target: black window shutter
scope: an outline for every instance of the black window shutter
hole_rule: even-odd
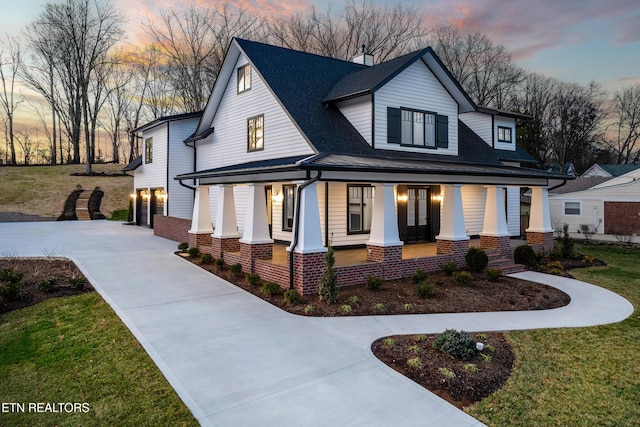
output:
[[[437,117],[436,134],[436,146],[439,148],[448,148],[448,116],[444,116],[438,115]]]
[[[387,110],[387,143],[401,144],[401,110],[396,108],[388,107]]]

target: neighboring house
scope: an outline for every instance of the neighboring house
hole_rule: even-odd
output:
[[[463,264],[471,236],[479,236],[482,247],[511,257],[509,238],[520,235],[520,187],[532,188],[531,222],[526,238],[540,249],[551,247],[553,234],[548,209],[547,180],[566,176],[519,166],[534,160],[516,145],[516,120],[527,116],[476,106],[429,47],[374,66],[361,65],[373,62],[367,55],[360,55],[360,63],[343,61],[235,38],[230,46],[211,95],[195,131],[184,143],[197,153],[195,168],[176,177],[177,182],[196,186],[188,243],[231,263],[241,262],[244,272],[258,272],[262,278],[307,293],[315,291],[329,243],[336,248],[366,247],[367,262],[338,268],[341,284],[362,283],[369,275],[390,278],[406,277],[418,268],[434,271],[446,260]],[[402,247],[413,242],[437,242],[437,255],[404,259]],[[273,242],[287,243],[288,263],[272,262]],[[166,227],[175,227],[170,209]],[[155,232],[163,236],[164,231],[157,226]]]
[[[134,181],[134,219],[136,224],[153,228],[155,215],[165,216],[183,219],[189,222],[192,216],[194,193],[195,189],[186,187],[179,182],[173,179],[176,175],[193,171],[195,162],[193,149],[185,146],[184,140],[192,134],[196,127],[202,112],[161,117],[132,131],[141,141],[142,155],[135,159],[125,167],[123,171],[133,171]]]
[[[581,177],[562,186],[550,190],[549,197],[551,220],[554,228],[559,228],[568,223],[570,232],[594,232],[598,234],[608,234],[627,235],[640,234],[640,169],[629,168],[627,173],[616,177],[591,174],[587,177]],[[592,167],[590,170],[597,170]]]
[[[640,164],[631,163],[629,164],[617,164],[611,165],[599,164],[595,163],[580,176],[583,177],[607,177],[609,178],[622,176],[634,171],[638,171],[640,174]]]

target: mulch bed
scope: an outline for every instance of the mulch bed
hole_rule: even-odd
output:
[[[418,298],[411,279],[386,281],[377,291],[368,290],[364,284],[339,288],[337,303],[329,305],[319,300],[317,295],[304,296],[300,304],[290,305],[284,299],[282,293],[272,296],[264,295],[260,289],[260,285],[254,286],[249,285],[243,276],[239,277],[233,274],[226,265],[220,269],[212,264],[198,264],[197,258],[184,257],[185,259],[288,312],[301,315],[322,317],[393,314],[411,314],[540,310],[566,306],[570,301],[569,296],[555,288],[532,282],[502,276],[496,283],[488,281],[484,273],[473,273],[473,282],[468,285],[460,285],[451,277],[441,272],[429,273],[429,278],[436,286],[436,294],[428,299]],[[351,312],[347,313],[343,308],[344,304],[351,306]],[[314,310],[304,309],[311,305]],[[355,296],[357,303],[353,302]]]
[[[95,290],[85,278],[85,287],[81,290],[73,289],[67,282],[68,278],[73,276],[80,277],[84,276],[75,264],[68,259],[51,257],[47,258],[0,258],[0,270],[7,268],[14,268],[16,272],[23,273],[22,286],[19,298],[13,301],[4,301],[0,296],[0,314],[34,305],[48,299],[91,292]],[[49,277],[55,277],[57,284],[52,292],[45,292],[38,289],[38,284]]]
[[[514,360],[514,355],[509,344],[502,333],[488,333],[480,334],[474,333],[474,339],[485,344],[485,349],[468,361],[457,360],[433,348],[433,341],[438,335],[407,335],[382,338],[372,344],[372,351],[381,361],[459,408],[463,408],[483,399],[502,387],[510,375]],[[411,367],[407,361],[416,357],[420,359],[422,367],[418,368]],[[442,369],[448,369],[456,377],[446,376]],[[387,343],[389,338],[396,342],[392,347]]]

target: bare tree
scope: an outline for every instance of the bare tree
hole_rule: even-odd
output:
[[[34,146],[34,142],[30,135],[28,130],[24,129],[23,131],[22,129],[15,132],[15,139],[20,147],[23,154],[23,165],[29,165],[32,159],[31,157],[33,152],[37,147]]]
[[[445,26],[435,30],[432,35],[432,46],[445,65],[473,100],[479,105],[492,106],[496,108],[504,108],[508,97],[517,87],[524,77],[524,71],[514,63],[511,56],[506,50],[504,46],[494,44],[486,35],[479,33],[464,35],[456,28],[451,26]]]
[[[614,121],[615,129],[613,135],[607,140],[615,153],[617,163],[623,163],[638,162],[640,159],[640,148],[637,143],[640,139],[640,85],[635,85],[624,88],[615,92],[613,96],[613,104],[611,113],[611,117]]]
[[[106,99],[106,103],[107,107],[103,118],[100,123],[102,128],[106,131],[111,143],[112,153],[112,159],[115,164],[121,162],[119,157],[121,145],[120,141],[123,136],[125,125],[126,115],[133,102],[129,92],[133,78],[133,69],[124,65],[121,58],[117,60],[119,66],[112,71],[109,79],[106,83],[107,94]]]
[[[15,136],[14,125],[14,114],[22,99],[17,99],[15,93],[15,85],[19,70],[22,65],[22,57],[20,44],[18,39],[8,36],[0,47],[0,78],[2,85],[2,89],[0,92],[0,103],[7,120],[7,134],[11,157],[11,164],[16,164]]]

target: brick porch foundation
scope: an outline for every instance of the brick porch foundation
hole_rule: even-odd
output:
[[[553,232],[527,232],[527,244],[533,247],[536,252],[547,252],[553,249],[554,243],[553,236]]]
[[[455,261],[459,268],[460,268],[466,265],[465,257],[469,249],[469,240],[453,240],[437,239],[437,254],[450,254],[453,261]]]
[[[370,261],[382,264],[381,273],[382,271],[382,278],[386,280],[398,279],[402,277],[403,273],[402,258],[402,246],[387,246],[387,247],[371,245],[367,245],[367,260]]]
[[[212,241],[210,233],[202,234],[189,233],[188,238],[189,247],[192,248],[192,247],[211,246],[211,241]]]
[[[185,219],[161,215],[162,214],[154,214],[154,235],[178,242],[189,242],[189,235],[188,231],[191,227],[191,219]]]
[[[324,271],[325,253],[321,252],[302,254],[294,252],[293,254],[289,253],[289,257],[293,256],[293,274],[294,288],[303,295],[317,294],[318,282]]]
[[[240,255],[243,272],[247,273],[251,272],[251,273],[255,272],[255,259],[268,259],[272,258],[273,248],[273,243],[253,244],[240,242]]]
[[[500,252],[504,257],[509,258],[513,258],[513,253],[511,249],[510,238],[509,236],[484,236],[480,235],[480,247],[484,250],[496,250]]]
[[[239,237],[233,237],[223,238],[211,237],[210,244],[212,248],[211,254],[215,258],[222,258],[225,252],[239,252],[240,248]]]

